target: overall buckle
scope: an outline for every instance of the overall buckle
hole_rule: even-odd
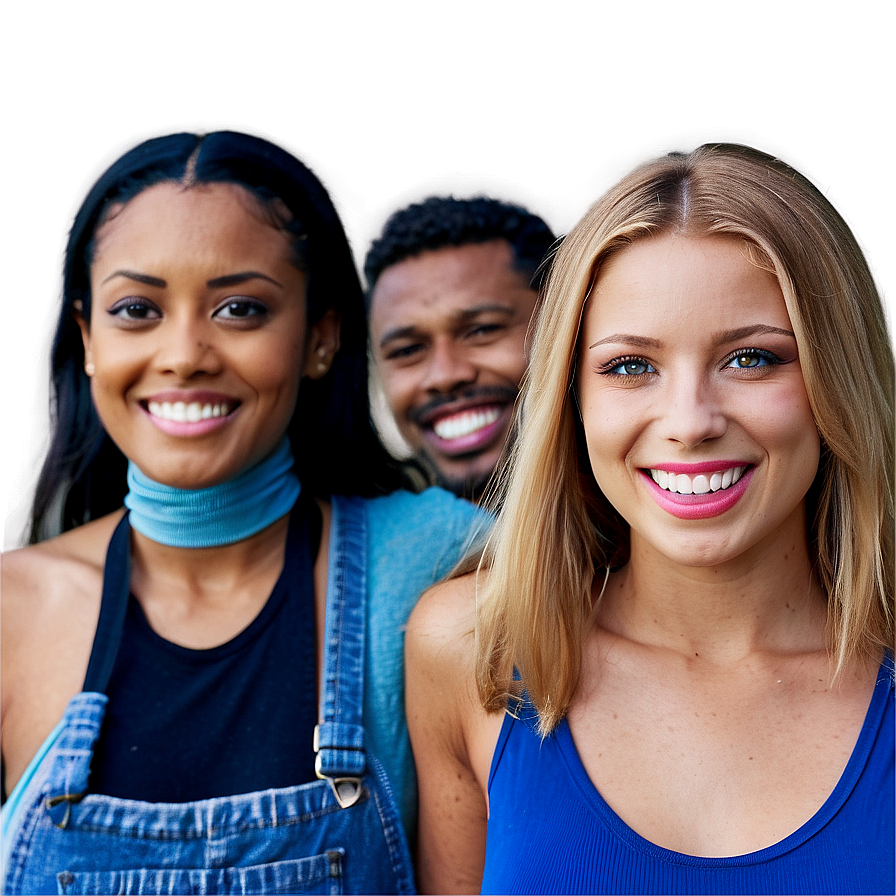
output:
[[[317,778],[328,782],[337,802],[341,808],[348,808],[354,805],[361,798],[363,791],[363,785],[362,778],[358,776],[331,776],[322,772],[322,758],[320,752],[320,725],[314,727],[313,748],[316,754],[315,761],[315,771]]]

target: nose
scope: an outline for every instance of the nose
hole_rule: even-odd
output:
[[[719,438],[725,433],[727,426],[727,417],[725,413],[721,394],[710,378],[687,374],[683,374],[674,378],[663,398],[662,430],[664,437],[687,448],[693,448],[706,441]]]
[[[432,392],[447,393],[472,383],[477,379],[478,369],[468,356],[467,351],[450,338],[433,342],[427,361],[422,386],[426,391]]]
[[[160,371],[173,374],[179,379],[188,379],[200,373],[213,374],[221,369],[221,361],[214,345],[214,330],[203,321],[186,317],[171,317],[158,330],[161,342],[157,357],[157,363]]]

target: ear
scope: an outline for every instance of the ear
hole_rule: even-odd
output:
[[[88,377],[93,377],[95,370],[92,355],[89,325],[85,319],[83,313],[83,307],[80,300],[76,300],[74,304],[73,316],[80,330],[84,349],[84,370]]]
[[[307,341],[304,375],[311,379],[322,379],[329,370],[340,344],[340,317],[337,311],[330,309],[325,313],[321,319],[310,328]]]

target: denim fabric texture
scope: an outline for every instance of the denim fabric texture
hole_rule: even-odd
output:
[[[334,497],[321,719],[317,735],[319,772],[325,779],[293,787],[185,803],[149,803],[90,794],[87,785],[93,750],[103,721],[107,700],[104,694],[84,692],[74,697],[32,774],[26,774],[3,810],[3,892],[10,894],[66,893],[413,893],[413,877],[408,849],[389,781],[379,761],[365,751],[362,725],[367,547],[365,501]],[[343,809],[336,794],[352,793],[354,776],[360,777],[357,802]]]

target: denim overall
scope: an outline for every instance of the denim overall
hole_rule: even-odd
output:
[[[367,557],[366,507],[357,498],[333,498],[320,721],[314,735],[318,781],[297,786],[184,803],[150,803],[91,794],[88,789],[89,769],[108,699],[103,692],[85,690],[70,701],[63,718],[30,765],[3,811],[3,892],[10,894],[62,893],[137,894],[413,893],[413,874],[408,849],[389,782],[378,760],[365,752],[362,712]],[[124,520],[111,541],[106,560],[117,551],[119,562],[129,563],[128,525]],[[123,620],[129,587],[126,575],[119,610]],[[114,649],[103,673],[107,680],[114,662]]]

